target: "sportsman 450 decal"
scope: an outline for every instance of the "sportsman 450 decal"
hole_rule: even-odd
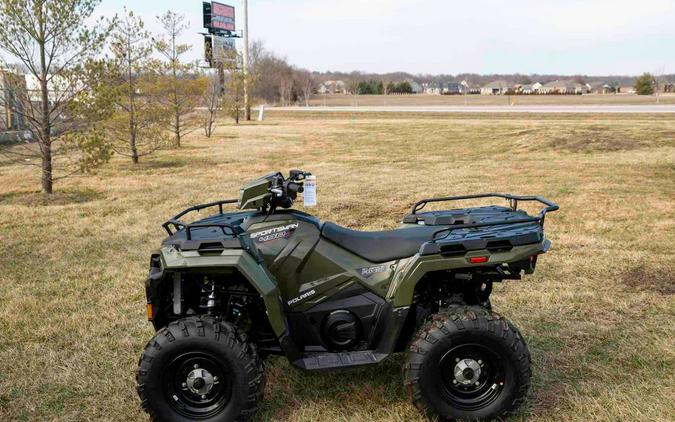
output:
[[[276,227],[269,229],[253,233],[250,234],[250,238],[254,240],[259,243],[266,242],[282,238],[289,238],[293,231],[299,227],[299,223],[292,223],[287,225]]]

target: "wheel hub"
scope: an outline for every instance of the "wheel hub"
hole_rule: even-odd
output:
[[[188,375],[186,381],[187,386],[192,393],[199,395],[205,395],[209,393],[212,389],[214,385],[214,378],[212,374],[208,371],[204,369],[200,368],[194,368]]]
[[[460,384],[468,386],[475,383],[479,380],[481,373],[481,366],[475,359],[466,358],[458,361],[455,366],[453,371],[455,380]]]

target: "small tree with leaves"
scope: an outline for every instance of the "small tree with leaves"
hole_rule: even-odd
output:
[[[115,27],[111,35],[111,50],[114,58],[109,64],[109,87],[114,95],[116,108],[114,115],[106,123],[106,133],[116,153],[130,157],[133,164],[138,164],[139,158],[150,154],[169,143],[165,129],[167,122],[166,111],[153,93],[152,87],[156,76],[153,71],[151,36],[145,29],[143,20],[125,8],[124,14]]]
[[[26,123],[34,141],[4,151],[13,161],[34,165],[37,158],[40,162],[42,192],[52,194],[55,180],[80,172],[85,172],[109,159],[110,153],[100,133],[100,121],[109,109],[110,103],[100,88],[103,73],[101,63],[93,60],[101,51],[112,26],[101,19],[96,26],[86,26],[100,0],[0,0],[0,49],[10,58],[21,62],[26,69],[28,82],[26,89],[16,91],[12,104],[7,105],[16,113],[20,113]]]
[[[163,36],[155,41],[155,47],[165,60],[161,68],[161,74],[157,79],[157,87],[160,91],[171,116],[171,120],[168,127],[174,136],[176,146],[180,148],[182,138],[196,128],[190,117],[199,103],[203,90],[203,83],[190,75],[193,65],[182,63],[181,57],[190,50],[190,46],[186,44],[178,44],[178,38],[188,27],[184,16],[168,11],[157,19],[163,27]]]
[[[645,73],[638,77],[635,82],[635,90],[638,95],[650,95],[654,94],[654,77],[649,73]]]

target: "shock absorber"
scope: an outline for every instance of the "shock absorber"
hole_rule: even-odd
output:
[[[206,306],[207,314],[213,316],[215,313],[215,309],[217,306],[217,297],[215,289],[216,289],[215,284],[216,283],[212,282],[210,284],[211,289],[207,297],[206,304]]]

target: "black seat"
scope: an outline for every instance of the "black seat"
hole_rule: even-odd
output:
[[[323,237],[351,252],[371,262],[385,262],[412,256],[418,252],[422,244],[432,239],[433,233],[441,229],[440,227],[426,226],[419,225],[408,228],[384,231],[367,232],[348,229],[327,221],[323,226],[322,231]]]

